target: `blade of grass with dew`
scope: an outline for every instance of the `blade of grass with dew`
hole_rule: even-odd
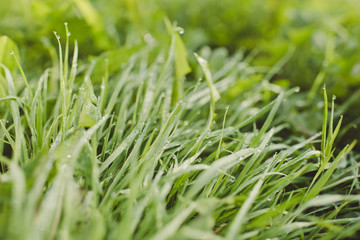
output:
[[[23,130],[21,122],[19,110],[16,102],[12,101],[10,101],[11,112],[14,123],[15,129],[15,138],[17,139],[14,146],[13,153],[13,160],[16,162],[23,162],[22,150],[23,146],[22,138],[23,134]],[[8,86],[9,95],[15,97],[16,95],[13,79],[9,70],[4,65],[0,63],[0,67],[4,69],[7,82]]]

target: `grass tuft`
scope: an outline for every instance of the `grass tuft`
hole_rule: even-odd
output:
[[[338,118],[333,97],[329,116],[327,93],[324,86],[322,131],[311,136],[296,133],[291,127],[291,121],[283,118],[288,106],[301,105],[301,101],[313,101],[315,89],[307,93],[299,92],[299,88],[288,88],[272,83],[271,79],[289,60],[296,48],[291,47],[275,66],[260,70],[252,65],[253,56],[244,57],[240,52],[225,58],[226,63],[215,67],[204,52],[195,55],[195,59],[188,59],[185,46],[176,27],[165,20],[169,29],[168,44],[160,47],[155,44],[142,44],[105,53],[88,61],[78,58],[81,54],[76,41],[72,44],[67,23],[64,53],[60,36],[55,32],[60,57],[51,68],[45,69],[38,79],[28,82],[18,63],[24,83],[13,82],[17,75],[2,64],[1,83],[6,82],[6,93],[0,96],[1,111],[0,130],[0,184],[0,238],[9,239],[261,239],[269,238],[280,239],[342,239],[356,236],[360,230],[359,201],[359,154],[353,151],[356,140],[340,149],[335,141],[341,132],[343,117]],[[94,9],[85,1],[76,1],[85,17]],[[106,31],[87,17],[93,31]],[[97,44],[105,47],[107,40],[97,39]],[[72,59],[69,51],[73,47]]]

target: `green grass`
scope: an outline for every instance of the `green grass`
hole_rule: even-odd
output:
[[[345,142],[336,140],[351,129],[351,125],[342,126],[343,116],[357,100],[355,95],[338,106],[333,96],[329,101],[325,86],[322,93],[316,90],[321,86],[321,79],[309,90],[286,86],[273,80],[297,52],[292,44],[273,66],[263,67],[255,64],[257,57],[255,50],[251,52],[239,50],[230,55],[222,48],[211,49],[204,47],[195,52],[189,51],[180,36],[183,30],[165,19],[166,34],[158,38],[151,35],[144,36],[144,42],[130,30],[125,45],[86,59],[82,53],[83,49],[70,35],[73,25],[65,23],[65,32],[59,28],[52,45],[48,41],[52,64],[39,65],[32,71],[22,70],[19,52],[24,46],[15,44],[10,38],[2,37],[3,44],[0,48],[0,60],[5,63],[0,65],[0,239],[7,239],[280,239],[356,239],[360,232],[359,152],[353,150],[357,140]],[[98,51],[111,42],[107,37],[101,38],[106,31],[89,17],[101,18],[86,1],[75,1],[89,25]],[[142,26],[134,14],[133,21],[135,26]]]

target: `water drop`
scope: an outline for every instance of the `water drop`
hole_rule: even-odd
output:
[[[15,53],[12,51],[9,52],[11,56],[12,55]]]
[[[64,25],[67,26],[69,24],[66,22],[64,22]]]
[[[332,98],[334,100],[336,100],[336,96],[334,94]]]
[[[230,180],[228,181],[232,183],[235,182],[235,177],[231,176],[229,176],[228,180]]]
[[[298,87],[295,87],[294,91],[297,93],[298,92],[300,92],[300,87],[296,86]]]
[[[68,31],[67,36],[71,36],[71,33],[69,32]]]
[[[156,41],[155,40],[153,36],[149,33],[148,33],[144,35],[143,38],[145,42],[151,45],[155,44]]]
[[[105,87],[103,83],[100,87],[101,89],[105,89]]]
[[[184,34],[184,29],[181,27],[177,27],[176,29],[180,35]]]

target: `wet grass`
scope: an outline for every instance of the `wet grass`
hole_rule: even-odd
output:
[[[258,76],[264,70],[253,67],[251,54],[245,58],[241,51],[229,57],[218,68],[211,68],[207,60],[198,53],[187,81],[183,79],[191,70],[185,48],[177,28],[167,22],[170,43],[161,49],[151,44],[98,57],[91,61],[78,61],[78,46],[70,40],[70,34],[65,34],[64,48],[61,44],[62,36],[55,33],[58,43],[58,64],[48,69],[35,81],[27,82],[26,73],[15,74],[2,64],[1,82],[5,93],[0,99],[1,106],[0,137],[1,162],[0,189],[0,237],[8,239],[228,239],[334,239],[356,238],[360,230],[359,201],[359,154],[352,151],[355,141],[340,149],[335,148],[334,142],[341,129],[342,118],[337,115],[333,98],[329,103],[324,89],[322,130],[317,133],[296,134],[290,124],[296,122],[287,118],[287,108],[314,96],[315,92],[299,92],[299,88],[285,88],[269,81],[290,56],[286,55],[275,66],[267,68],[264,79]]]

